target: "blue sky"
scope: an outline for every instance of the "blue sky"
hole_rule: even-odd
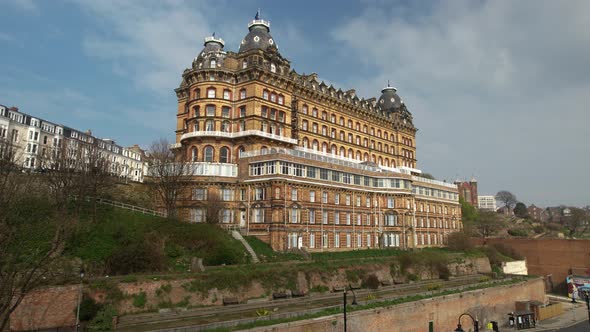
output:
[[[96,136],[113,138],[123,145],[139,144],[145,146],[162,135],[172,139],[175,122],[176,101],[173,89],[178,86],[182,72],[202,48],[203,38],[214,32],[226,41],[226,49],[236,51],[240,41],[247,33],[247,24],[260,7],[264,18],[271,21],[271,32],[281,51],[298,73],[317,72],[320,78],[344,90],[354,88],[363,98],[378,97],[383,86],[390,80],[412,113],[418,128],[417,149],[418,167],[440,179],[477,178],[481,194],[493,194],[499,190],[509,189],[522,201],[543,206],[560,204],[589,205],[590,178],[586,174],[590,161],[587,101],[590,90],[590,26],[583,14],[590,12],[590,1],[379,1],[240,1],[58,0],[54,1],[2,0],[0,5],[0,104],[19,106],[22,111],[80,129],[91,129]]]

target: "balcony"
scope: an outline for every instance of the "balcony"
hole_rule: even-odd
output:
[[[417,176],[412,176],[412,180],[418,182],[427,183],[431,184],[445,187],[457,190],[457,185],[455,184],[450,183],[426,178]]]
[[[237,177],[238,172],[236,164],[201,162],[190,162],[182,165],[174,163],[165,165],[167,169],[160,173],[167,173],[171,175],[177,174],[181,171],[183,176],[209,176],[232,177]],[[149,176],[158,177],[157,173],[153,168],[158,166],[152,166],[148,171]],[[182,170],[178,168],[182,166]]]
[[[196,131],[187,133],[182,135],[180,140],[182,141],[190,138],[199,137],[219,137],[232,139],[237,138],[251,136],[257,136],[266,138],[291,144],[297,144],[297,140],[283,136],[272,134],[258,130],[244,130],[246,131],[233,132],[211,131]]]

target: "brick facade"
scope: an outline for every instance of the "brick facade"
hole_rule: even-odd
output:
[[[345,250],[382,246],[405,248],[443,245],[448,234],[462,228],[456,185],[420,177],[416,164],[415,128],[410,114],[393,87],[384,88],[380,99],[360,99],[353,90],[343,91],[318,81],[316,75],[300,75],[290,68],[290,62],[281,56],[269,37],[270,24],[263,20],[254,20],[249,26],[250,31],[239,53],[224,51],[225,43],[219,38],[207,36],[203,50],[183,73],[181,86],[176,90],[178,103],[175,151],[190,161],[190,180],[179,203],[181,217],[194,222],[203,222],[214,201],[221,205],[220,222],[228,226],[241,228],[245,233],[257,236],[277,250],[305,247],[310,250]],[[253,33],[264,38],[250,41]]]

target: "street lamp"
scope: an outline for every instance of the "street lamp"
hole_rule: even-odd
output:
[[[583,292],[584,294],[587,306],[588,315],[589,319],[589,324],[590,322],[590,290],[586,289]]]
[[[80,271],[79,275],[80,277],[80,282],[78,298],[77,305],[76,322],[75,331],[77,332],[79,328],[80,322],[79,318],[80,314],[80,308],[82,297],[82,291],[84,272],[85,272],[83,268]]]
[[[479,332],[479,322],[474,317],[467,313],[464,313],[460,315],[458,321],[457,329],[454,330],[454,332],[464,332],[464,331],[461,326],[461,319],[463,316],[467,316],[470,317],[474,325],[474,332]]]
[[[346,286],[345,286],[343,294],[343,301],[344,325],[344,332],[347,332],[347,294],[348,290],[347,290]],[[357,305],[356,299],[356,295],[352,288],[350,284],[349,283],[348,289],[352,292],[353,296],[352,305]]]

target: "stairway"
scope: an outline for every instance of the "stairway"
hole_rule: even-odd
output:
[[[259,263],[260,261],[256,254],[252,248],[249,244],[242,236],[239,231],[235,230],[232,230],[231,233],[233,238],[234,238],[242,243],[252,258],[252,262],[255,263]]]

